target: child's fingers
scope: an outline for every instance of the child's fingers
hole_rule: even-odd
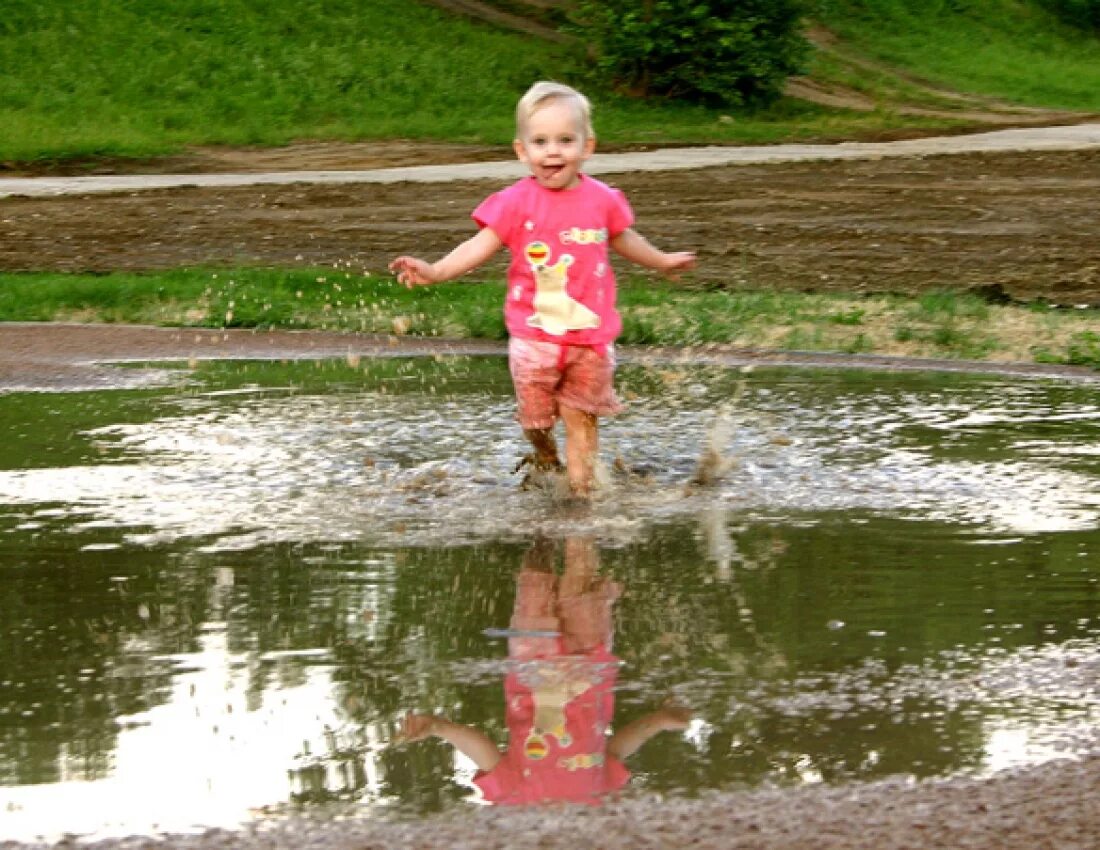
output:
[[[416,285],[422,285],[430,282],[430,277],[426,272],[428,265],[413,257],[401,256],[392,261],[389,265],[389,270],[396,275],[398,282],[410,288]]]
[[[695,268],[696,264],[696,255],[692,252],[681,252],[669,255],[669,259],[664,274],[669,278],[673,280],[678,280],[680,272]]]
[[[399,276],[412,274],[416,273],[419,263],[414,257],[402,256],[393,260],[388,267],[390,271],[398,274]]]
[[[395,274],[398,282],[410,288],[416,281],[417,276],[415,266],[415,262],[412,258],[406,257],[398,257],[390,263],[388,267],[391,272]]]

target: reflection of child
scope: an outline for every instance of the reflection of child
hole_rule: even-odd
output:
[[[553,800],[592,802],[626,784],[630,775],[622,761],[659,731],[685,728],[690,712],[668,706],[631,723],[607,737],[613,713],[618,661],[611,653],[611,609],[620,587],[598,576],[595,548],[590,541],[569,539],[566,543],[566,568],[560,579],[553,573],[552,552],[545,544],[536,544],[527,555],[517,579],[517,593],[511,628],[515,634],[509,641],[509,657],[514,663],[505,679],[505,717],[510,739],[503,753],[479,730],[453,723],[443,718],[409,713],[405,718],[402,738],[412,741],[431,736],[443,738],[472,759],[480,769],[474,781],[487,801],[504,804],[521,804]]]
[[[389,266],[407,286],[436,283],[458,277],[489,260],[504,245],[511,251],[505,318],[510,337],[509,358],[518,401],[518,419],[534,449],[531,459],[541,469],[561,467],[552,428],[560,416],[566,432],[566,467],[572,493],[586,497],[591,489],[598,434],[597,417],[620,409],[612,388],[614,357],[612,346],[622,327],[616,307],[616,286],[608,255],[609,247],[633,262],[673,275],[694,265],[694,254],[660,252],[632,229],[633,214],[624,195],[580,171],[595,148],[588,100],[574,89],[557,83],[537,82],[518,103],[515,151],[532,175],[489,197],[472,214],[481,231],[433,264],[408,255],[396,258]]]

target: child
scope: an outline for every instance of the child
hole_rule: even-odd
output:
[[[596,804],[604,795],[622,788],[631,776],[623,761],[658,733],[686,729],[691,718],[690,709],[670,704],[626,724],[608,736],[614,714],[614,690],[620,662],[612,653],[612,606],[621,588],[599,575],[598,550],[589,538],[568,538],[565,543],[565,567],[560,577],[555,574],[552,545],[538,540],[526,554],[519,574],[509,642],[509,669],[504,682],[508,743],[503,753],[484,732],[440,716],[406,713],[399,738],[404,744],[434,736],[446,741],[473,760],[479,769],[473,781],[488,803],[519,805],[558,800]]]
[[[539,469],[561,469],[553,428],[559,416],[565,427],[566,472],[572,494],[587,499],[592,487],[598,439],[597,417],[620,410],[612,385],[615,362],[613,344],[622,327],[617,309],[615,277],[609,263],[608,246],[627,259],[671,276],[696,264],[692,252],[667,253],[657,249],[632,229],[633,213],[623,194],[580,171],[595,147],[588,99],[565,84],[537,82],[520,100],[516,112],[517,136],[513,144],[517,157],[530,168],[531,175],[488,198],[472,212],[480,232],[434,263],[407,256],[397,257],[389,266],[406,286],[431,284],[459,277],[490,259],[504,245],[511,251],[504,319],[510,336],[509,363],[518,402],[517,418],[535,452],[527,457]]]

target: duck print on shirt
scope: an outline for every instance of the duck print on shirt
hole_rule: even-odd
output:
[[[568,270],[575,260],[571,254],[562,254],[554,264],[549,264],[550,250],[545,242],[535,241],[526,246],[525,255],[535,278],[536,292],[533,302],[533,313],[527,320],[527,324],[553,336],[563,336],[567,331],[597,328],[600,326],[600,317],[591,309],[571,297],[567,292]]]

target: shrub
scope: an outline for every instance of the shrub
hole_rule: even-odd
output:
[[[1043,4],[1067,23],[1078,28],[1100,32],[1100,0],[1042,0]]]
[[[809,47],[799,28],[804,8],[803,0],[641,0],[578,0],[571,14],[572,28],[588,45],[601,81],[635,97],[657,95],[718,105],[766,104],[777,98],[787,77],[799,71]]]

